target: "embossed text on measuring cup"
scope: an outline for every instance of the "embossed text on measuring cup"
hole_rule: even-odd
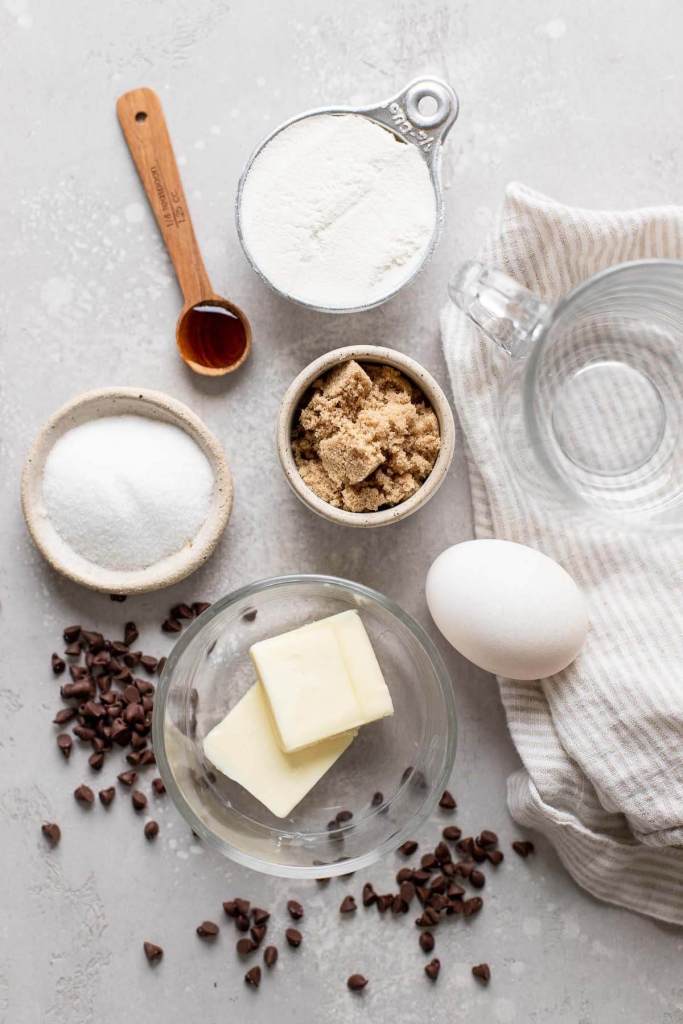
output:
[[[417,127],[412,123],[399,103],[393,100],[387,107],[394,129],[401,134],[410,137],[413,142],[426,152],[430,151],[436,138],[429,133]]]
[[[155,164],[150,167],[150,173],[154,182],[154,186],[160,205],[163,221],[166,227],[179,226],[186,221],[185,211],[177,191],[167,189],[158,166]]]

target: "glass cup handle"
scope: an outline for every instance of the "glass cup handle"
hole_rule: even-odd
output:
[[[477,261],[467,261],[455,274],[449,284],[449,295],[452,300],[488,338],[513,357],[521,356],[537,339],[550,320],[553,308],[544,303],[531,292],[502,272]]]

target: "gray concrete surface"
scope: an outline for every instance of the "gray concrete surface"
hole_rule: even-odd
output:
[[[438,497],[420,516],[380,534],[342,531],[313,518],[288,492],[276,463],[272,428],[279,396],[293,375],[311,358],[345,341],[377,341],[412,353],[443,380],[437,318],[450,268],[474,251],[491,223],[504,184],[513,177],[570,202],[605,207],[680,199],[683,7],[674,1],[633,2],[406,0],[289,1],[161,0],[0,0],[0,86],[3,139],[0,199],[0,339],[2,346],[2,656],[0,756],[1,884],[0,1020],[5,1024],[116,1024],[131,1019],[153,1022],[466,1020],[582,1024],[683,1022],[682,933],[596,902],[576,888],[544,842],[533,864],[510,856],[487,887],[487,908],[471,928],[455,927],[438,936],[443,975],[435,987],[424,978],[413,928],[407,921],[338,921],[336,908],[344,890],[357,890],[364,879],[333,882],[326,890],[253,876],[195,844],[169,802],[157,811],[162,831],[157,845],[147,844],[127,802],[82,814],[70,793],[89,773],[80,751],[65,765],[54,746],[50,721],[58,702],[47,661],[67,620],[110,628],[130,615],[146,626],[145,646],[160,653],[170,646],[157,630],[160,613],[176,598],[213,598],[248,580],[288,570],[326,571],[356,578],[387,592],[429,627],[422,591],[424,572],[437,551],[470,535],[468,490],[460,455]],[[444,74],[460,93],[463,111],[445,152],[447,224],[436,259],[416,285],[382,309],[360,316],[331,318],[293,308],[267,292],[245,263],[235,237],[231,205],[241,165],[259,138],[288,115],[316,104],[375,100],[429,69]],[[24,532],[18,500],[19,473],[28,444],[47,414],[81,390],[115,383],[158,387],[188,402],[223,440],[237,483],[232,525],[207,568],[175,591],[118,605],[70,585],[48,571]],[[255,345],[251,363],[233,380],[207,384],[185,371],[174,351],[173,328],[180,297],[115,121],[116,95],[141,83],[156,87],[165,103],[198,233],[217,289],[235,298],[253,318]],[[453,784],[465,828],[498,827],[506,845],[516,831],[505,810],[505,778],[517,763],[492,680],[470,668],[436,637],[451,667],[462,729]],[[278,908],[274,931],[283,929],[283,901],[292,894],[306,903],[306,942],[297,954],[287,950],[258,993],[246,990],[227,929],[212,949],[197,940],[194,926],[237,892]],[[59,850],[46,851],[39,825],[46,817],[63,825]],[[372,982],[362,999],[349,995],[343,981],[352,970],[364,971]],[[165,946],[165,961],[152,972],[140,952],[145,937]],[[485,992],[469,977],[470,964],[488,959],[495,977]],[[369,874],[379,884],[396,870],[389,861]]]

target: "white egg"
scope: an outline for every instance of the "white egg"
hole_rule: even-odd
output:
[[[426,599],[432,617],[445,638],[463,655],[481,668],[501,676],[522,680],[541,679],[560,671],[573,661],[584,642],[589,626],[584,596],[570,575],[556,562],[534,549],[508,541],[483,539],[461,543],[447,549],[432,563],[426,582]]]

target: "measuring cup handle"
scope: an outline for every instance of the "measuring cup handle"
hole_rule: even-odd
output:
[[[460,267],[451,280],[449,286],[449,295],[452,300],[488,338],[513,357],[524,355],[550,321],[552,309],[530,291],[499,270],[484,265],[478,261],[469,261]]]

